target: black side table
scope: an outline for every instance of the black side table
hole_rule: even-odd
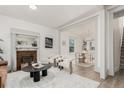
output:
[[[32,78],[34,76],[34,72],[30,72],[30,77]]]
[[[47,76],[47,69],[43,70],[42,71],[42,76]]]
[[[34,75],[33,78],[34,76],[33,81],[36,82],[40,81],[40,71],[33,72],[34,74]]]
[[[22,68],[22,71],[29,72],[30,72],[30,77],[33,78],[33,81],[36,82],[40,81],[40,71],[42,71],[42,76],[47,76],[47,71],[50,67],[51,69],[52,64],[41,64],[44,65],[43,67],[39,68],[35,68],[32,66],[30,66],[30,65]]]

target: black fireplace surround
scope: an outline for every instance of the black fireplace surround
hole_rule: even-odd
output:
[[[22,63],[28,63],[33,61],[33,56],[22,56]]]

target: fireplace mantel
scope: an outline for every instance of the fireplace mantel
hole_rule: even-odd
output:
[[[36,47],[20,47],[15,49],[17,50],[15,51],[37,51],[38,48]]]
[[[30,51],[37,51],[36,54],[36,58],[38,62],[40,59],[40,52],[41,54],[40,49],[40,34],[36,32],[32,31],[34,32],[21,29],[13,28],[11,30],[11,37],[12,47],[11,45],[12,49],[12,53],[13,53],[11,57],[11,68],[10,68],[12,72],[17,70],[17,52],[21,52],[25,51],[23,52]],[[31,39],[32,39],[35,41],[38,41],[37,42],[37,46],[33,45],[32,44],[31,40],[30,39],[28,39],[26,40],[29,40],[29,42],[25,42],[26,39],[25,38],[24,39],[25,35],[27,37],[28,36],[30,38],[31,35]],[[24,40],[24,42],[22,42],[21,46],[19,41],[18,43],[17,40],[22,41]],[[22,37],[22,39],[19,39],[20,38]],[[17,38],[18,35],[18,39]],[[34,39],[33,38],[35,38],[35,40]]]

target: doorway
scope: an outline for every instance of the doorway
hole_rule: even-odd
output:
[[[90,18],[86,20],[69,27],[65,29],[60,32],[60,37],[61,37],[60,39],[61,55],[68,57],[74,58],[75,59],[74,68],[74,72],[82,76],[98,81],[100,80],[100,76],[99,72],[97,73],[96,71],[98,70],[96,70],[98,63],[96,63],[96,57],[97,43],[96,45],[97,41],[96,35],[98,28],[98,19],[97,17],[94,17]],[[70,46],[72,47],[73,51],[70,52]],[[73,44],[70,45],[70,40],[73,41]]]
[[[106,52],[106,56],[110,56],[109,57],[109,58],[107,57],[107,65],[108,75],[114,76],[116,75],[116,71],[117,73],[120,69],[120,65],[121,47],[122,42],[123,38],[122,40],[123,30],[123,21],[124,11],[124,7],[122,6],[117,6],[107,9],[106,14],[107,17],[106,18],[107,26],[106,24],[107,28],[106,26],[107,30],[106,35],[106,48],[107,48]]]

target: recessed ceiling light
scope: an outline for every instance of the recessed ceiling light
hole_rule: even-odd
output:
[[[29,5],[29,9],[30,8],[34,10],[38,9],[37,8],[36,5]]]

